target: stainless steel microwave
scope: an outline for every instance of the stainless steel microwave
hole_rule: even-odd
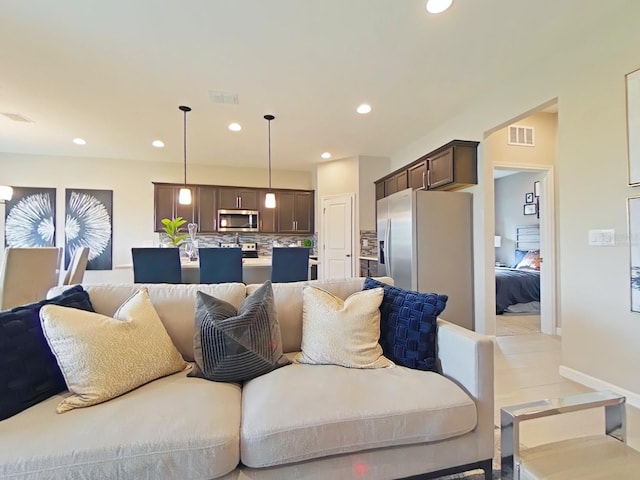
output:
[[[239,210],[219,209],[218,212],[217,231],[252,232],[258,231],[258,218],[259,212],[254,210]]]

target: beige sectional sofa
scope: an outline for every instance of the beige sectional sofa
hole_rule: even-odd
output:
[[[491,478],[491,460],[494,451],[493,420],[493,344],[491,339],[440,320],[438,332],[438,355],[443,375],[400,367],[375,369],[354,369],[331,365],[290,364],[240,385],[187,377],[186,371],[158,379],[105,403],[57,414],[56,407],[65,393],[54,396],[0,423],[0,478],[15,480],[122,479],[229,480],[252,479],[393,479],[452,469],[487,468],[487,479]],[[176,347],[187,361],[193,361],[194,301],[197,289],[238,306],[258,285],[234,284],[210,285],[148,285],[150,297]],[[272,285],[285,354],[291,355],[300,350],[302,331],[302,291],[305,284],[314,284],[342,298],[362,289],[364,278]],[[118,307],[138,289],[138,285],[86,285],[96,312],[112,316]],[[50,296],[60,293],[64,288],[52,289]]]

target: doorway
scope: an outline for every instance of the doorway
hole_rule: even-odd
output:
[[[559,322],[556,315],[556,283],[555,192],[554,167],[557,151],[557,104],[554,100],[487,133],[484,146],[485,156],[490,164],[494,180],[489,192],[487,210],[493,210],[495,249],[495,261],[501,265],[487,271],[487,281],[500,284],[501,280],[498,270],[502,268],[517,270],[534,269],[526,263],[516,268],[522,258],[516,258],[517,250],[524,250],[529,259],[537,257],[539,280],[539,308],[533,313],[519,310],[520,305],[515,305],[507,334],[526,333],[537,326],[537,319],[530,316],[539,315],[539,329],[543,334],[560,335]],[[496,291],[496,335],[501,333],[505,317],[498,315],[505,305],[530,299],[511,298],[506,304],[500,297],[500,292]],[[511,143],[522,132],[522,127],[531,129],[531,137],[526,137],[527,145]],[[519,242],[518,235],[538,235],[532,244],[527,237],[524,243]],[[505,210],[510,219],[504,220]],[[518,315],[522,321],[518,325]],[[505,208],[503,202],[509,205]]]

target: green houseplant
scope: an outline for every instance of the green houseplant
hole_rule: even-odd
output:
[[[177,217],[172,219],[166,218],[162,219],[161,221],[164,227],[163,228],[169,240],[171,247],[179,247],[185,240],[189,235],[181,232],[181,228],[187,221],[181,217]]]

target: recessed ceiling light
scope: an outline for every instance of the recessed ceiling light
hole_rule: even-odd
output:
[[[436,14],[441,13],[448,9],[452,4],[453,0],[427,0],[426,8],[429,13]]]
[[[370,112],[371,110],[371,106],[367,104],[360,104],[362,105],[358,106],[357,111],[360,114],[366,114]]]
[[[241,131],[242,128],[240,124],[234,122],[234,123],[229,124],[228,129],[235,132]]]
[[[86,140],[85,140],[81,138],[74,138],[73,141],[74,144],[79,145],[85,145],[87,143]]]
[[[151,145],[157,148],[162,148],[166,145],[160,140],[154,140]]]
[[[321,154],[321,158],[325,159],[329,159],[331,158],[331,154],[329,152],[325,152]]]

